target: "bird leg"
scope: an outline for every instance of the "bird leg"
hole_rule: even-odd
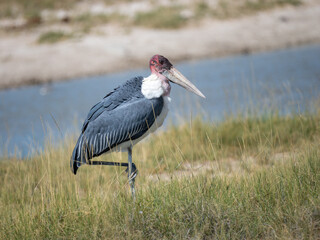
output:
[[[101,165],[112,166],[116,166],[127,167],[127,169],[125,170],[128,174],[128,178],[130,178],[129,171],[129,165],[128,163],[118,162],[114,162],[98,161],[93,161],[88,164],[90,165]],[[138,171],[135,164],[133,162],[132,164],[132,170],[131,179],[134,181],[137,175]]]
[[[125,171],[128,173],[128,178],[133,180],[134,182],[135,180],[135,179],[138,173],[138,171],[135,164],[132,162],[132,172],[130,177],[129,172],[129,164],[126,163],[128,167],[127,168]]]
[[[126,171],[128,174],[128,178],[132,194],[133,199],[135,200],[135,189],[134,187],[135,179],[137,175],[138,171],[135,164],[133,163],[132,162],[132,149],[130,148],[128,148],[128,163],[119,162],[115,162],[97,161],[92,161],[88,164],[91,165],[101,165],[116,166],[120,166],[127,167]]]
[[[114,166],[118,166],[127,167],[127,169],[125,170],[128,174],[128,178],[130,177],[129,172],[129,165],[128,163],[118,162],[114,162],[98,161],[92,161],[88,164],[91,165],[99,165]],[[132,170],[131,179],[134,180],[135,180],[136,177],[138,172],[138,169],[137,169],[135,164],[133,162],[132,165]]]
[[[132,162],[132,149],[130,146],[128,149],[128,178],[130,186],[133,199],[135,202],[135,189],[134,185],[135,181],[135,177],[137,176],[137,171],[135,166]]]

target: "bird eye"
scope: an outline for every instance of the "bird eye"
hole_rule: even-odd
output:
[[[161,59],[159,62],[161,65],[164,64],[164,60]]]

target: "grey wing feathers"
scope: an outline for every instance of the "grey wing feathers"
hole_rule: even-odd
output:
[[[110,111],[116,108],[122,104],[135,98],[139,98],[143,97],[142,93],[141,92],[141,86],[143,77],[137,77],[128,81],[124,84],[121,86],[116,88],[111,92],[106,95],[101,101],[93,106],[89,112],[85,121],[82,127],[82,132],[84,132],[89,122],[94,120],[98,117],[99,117],[102,112],[106,111]]]
[[[116,90],[105,97],[104,100],[94,106],[89,112],[88,117],[83,126],[82,132],[79,138],[72,155],[71,164],[72,171],[76,174],[77,168],[83,163],[90,162],[90,159],[101,154],[106,152],[124,142],[137,139],[147,132],[154,122],[156,117],[161,113],[163,106],[163,98],[147,99],[141,94],[141,88],[139,89],[130,88],[131,92],[119,93],[121,87]],[[119,97],[121,95],[122,103],[118,97],[116,101],[115,96]],[[127,91],[127,89],[122,89],[122,91]],[[113,98],[113,101],[108,98]]]

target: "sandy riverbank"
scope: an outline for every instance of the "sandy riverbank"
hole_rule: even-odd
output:
[[[205,20],[199,24],[176,30],[153,30],[141,28],[124,29],[114,25],[108,25],[97,27],[94,32],[81,38],[68,40],[54,44],[37,44],[40,28],[29,32],[11,33],[0,37],[0,89],[47,82],[67,80],[72,78],[112,72],[147,66],[149,58],[156,53],[165,55],[175,63],[181,60],[205,58],[234,54],[270,50],[306,44],[320,43],[320,2],[313,1],[298,7],[287,7],[271,10],[254,15],[235,19],[223,20]]]

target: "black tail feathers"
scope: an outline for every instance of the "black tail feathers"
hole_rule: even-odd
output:
[[[72,173],[74,173],[76,175],[78,169],[81,165],[82,161],[81,152],[80,150],[81,148],[80,144],[82,136],[80,136],[74,149],[70,160],[70,166]]]
[[[72,156],[70,160],[70,167],[72,172],[76,175],[77,171],[81,164],[80,163],[81,160],[77,158],[77,153],[76,155],[77,150],[77,146],[76,146],[73,152]]]

